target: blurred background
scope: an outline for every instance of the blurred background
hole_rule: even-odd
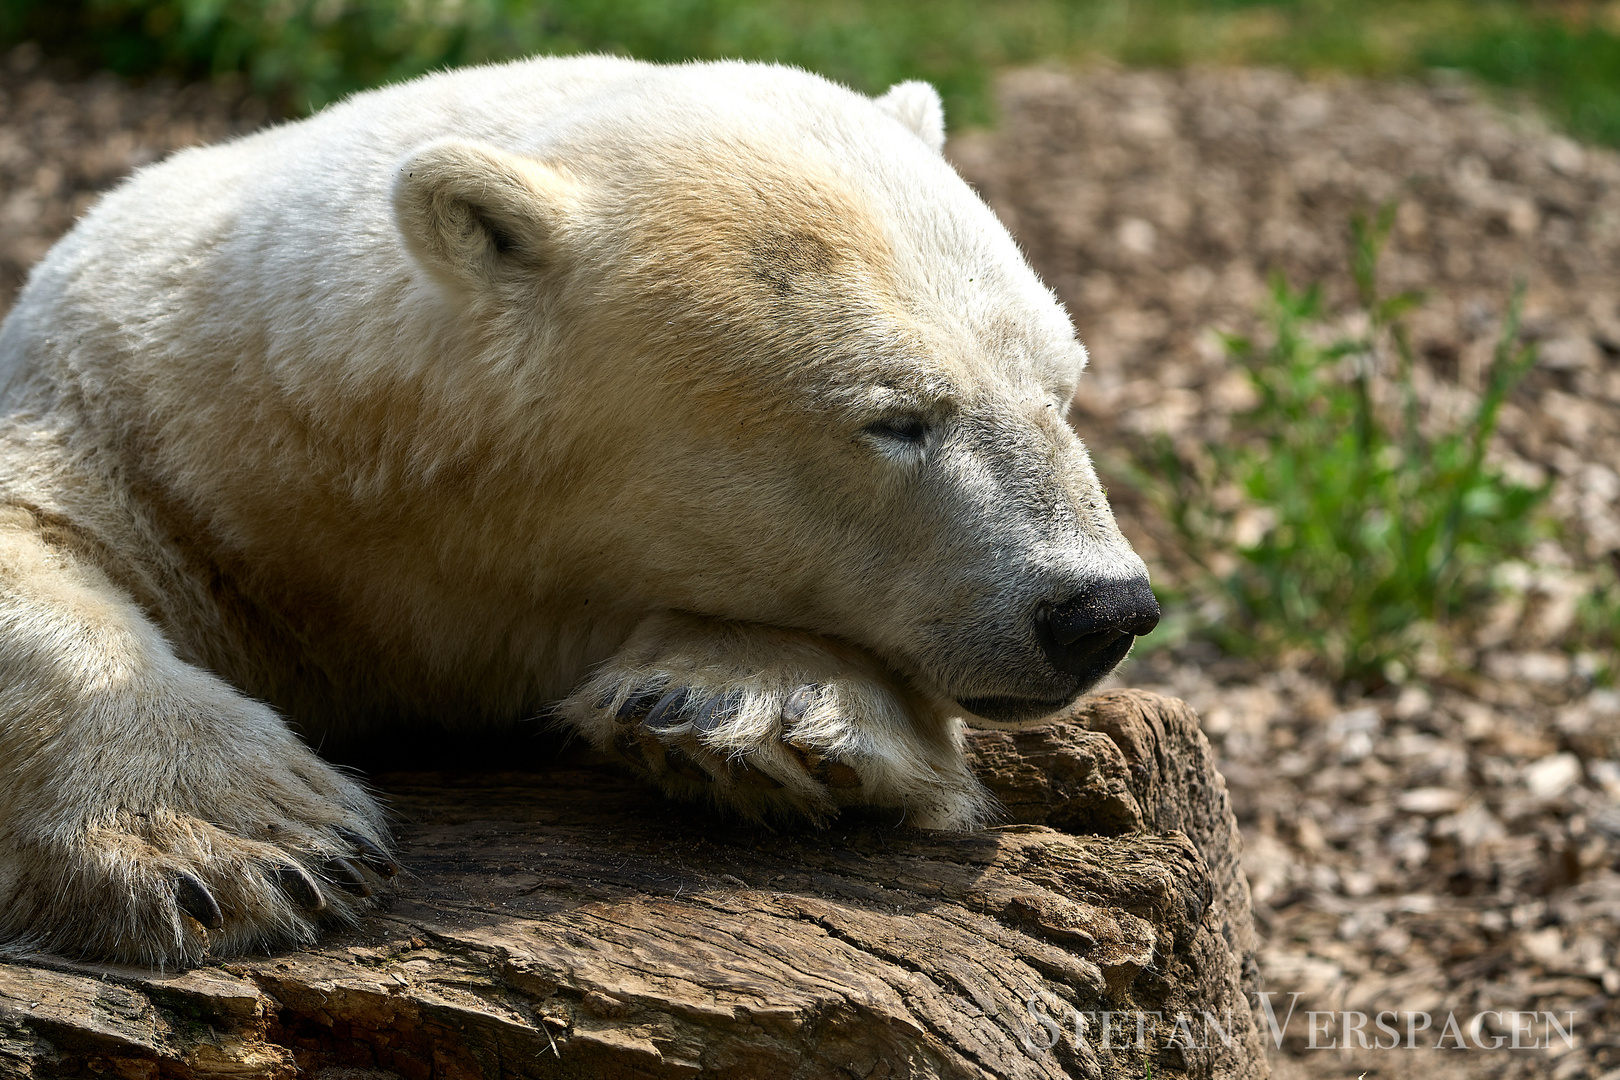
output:
[[[907,77],[931,80],[946,98],[951,160],[999,214],[1071,312],[1094,360],[1070,416],[1093,451],[1125,530],[1149,562],[1167,616],[1116,679],[1187,698],[1201,713],[1246,837],[1268,989],[1301,994],[1299,1009],[1574,1011],[1579,1039],[1550,1051],[1313,1053],[1290,1041],[1273,1062],[1279,1076],[1620,1078],[1620,151],[1620,3],[1404,0],[829,0],[0,0],[0,314],[42,253],[110,184],[170,151],[302,115],[357,90],[444,67],[542,53],[610,52],[663,61],[736,56],[797,64],[873,93]]]
[[[1467,71],[1494,85],[1530,94],[1576,134],[1612,143],[1620,140],[1620,12],[1614,3],[1411,0],[1007,0],[993,4],[961,0],[549,0],[3,0],[0,4],[0,42],[34,41],[52,58],[132,77],[163,73],[182,78],[234,75],[284,113],[301,114],[355,90],[445,67],[545,53],[608,52],[661,61],[730,57],[797,64],[870,92],[909,77],[935,82],[957,122],[986,123],[995,113],[988,89],[993,73],[1008,66],[1110,59],[1127,64],[1254,63],[1372,75],[1409,74],[1436,67]]]

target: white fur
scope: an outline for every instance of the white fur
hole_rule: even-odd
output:
[[[798,70],[738,63],[662,67],[591,56],[468,69],[360,95],[307,120],[172,157],[112,192],[36,268],[0,338],[0,727],[0,938],[156,962],[306,936],[314,921],[271,887],[271,870],[292,862],[319,877],[353,834],[383,842],[375,807],[292,738],[277,712],[333,745],[375,738],[383,723],[506,725],[551,708],[605,749],[620,746],[672,792],[709,796],[742,812],[822,815],[850,802],[893,806],[921,823],[959,828],[982,819],[987,801],[961,762],[958,700],[996,694],[1059,701],[1077,686],[1043,664],[1028,611],[1085,581],[1141,575],[1063,413],[1086,359],[1065,315],[992,216],[943,160],[939,97],[921,83],[899,85],[876,102]],[[652,728],[612,715],[648,686],[737,703],[718,728]],[[227,910],[213,941],[174,909],[181,872],[205,884]],[[916,440],[872,426],[897,417],[924,425]],[[801,686],[814,687],[803,717],[782,710]],[[357,910],[325,882],[329,915]]]
[[[896,84],[875,101],[878,105],[890,113],[937,153],[943,153],[946,135],[943,107],[939,94],[930,84],[919,81],[908,81]]]

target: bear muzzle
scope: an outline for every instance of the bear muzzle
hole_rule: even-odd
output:
[[[1160,620],[1161,610],[1144,574],[1129,578],[1099,582],[1058,603],[1041,605],[1035,613],[1036,635],[1049,662],[1059,671],[1077,677],[1089,687],[1109,672],[1125,657],[1134,639],[1152,631]]]
[[[1050,700],[1006,696],[963,698],[957,703],[974,714],[992,722],[1010,723],[1023,722],[1051,714],[1096,684],[1125,658],[1136,638],[1152,631],[1160,621],[1161,610],[1144,574],[1129,578],[1095,582],[1061,601],[1039,604],[1034,613],[1035,637],[1048,663],[1074,688],[1068,694]]]

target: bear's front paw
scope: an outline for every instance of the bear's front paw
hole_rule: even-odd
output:
[[[959,721],[930,706],[870,658],[844,647],[792,632],[672,616],[638,632],[624,652],[604,666],[563,704],[562,715],[598,746],[629,762],[674,796],[706,798],[753,818],[786,813],[824,822],[842,806],[865,805],[898,809],[912,825],[934,828],[972,828],[987,817],[991,799],[965,764]]]
[[[117,792],[84,790],[81,778],[65,779],[53,806],[25,809],[0,829],[0,955],[41,951],[161,966],[195,964],[206,956],[313,943],[320,925],[352,922],[398,869],[386,849],[379,811],[365,793],[300,747],[288,746],[292,761],[249,757],[237,761],[233,777],[210,767],[217,784],[191,783],[158,799],[123,784],[107,785]]]

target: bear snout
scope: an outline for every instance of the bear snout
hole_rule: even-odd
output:
[[[1044,676],[1030,671],[1025,676],[1045,689],[1011,694],[956,696],[956,703],[990,726],[1022,726],[1051,715],[1096,684],[1126,657],[1136,637],[1152,632],[1162,615],[1145,573],[1129,578],[1095,581],[1058,602],[1042,602],[1033,612],[1034,636],[1049,666]]]
[[[1099,680],[1123,659],[1135,638],[1147,634],[1157,626],[1162,612],[1144,574],[1129,578],[1096,582],[1058,603],[1040,605],[1036,612],[1036,636],[1050,664],[1063,673],[1080,678],[1087,686]]]

